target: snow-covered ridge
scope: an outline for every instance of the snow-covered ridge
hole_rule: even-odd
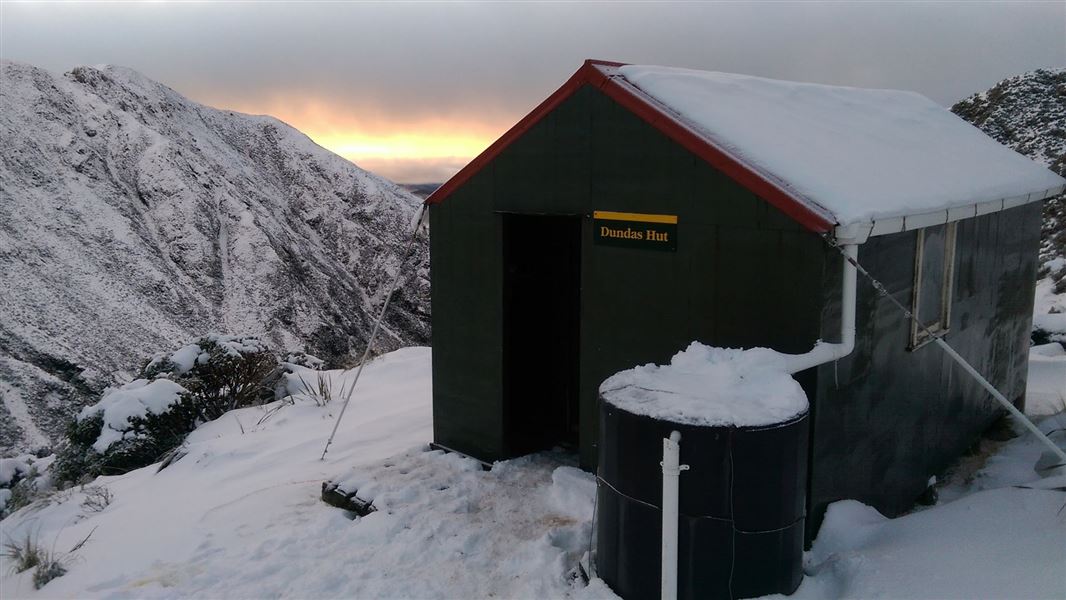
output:
[[[0,446],[16,445],[26,434],[10,415],[27,411],[41,430],[55,434],[60,421],[95,391],[113,383],[108,374],[117,370],[133,371],[146,356],[211,331],[258,335],[280,352],[302,348],[328,360],[341,361],[362,349],[385,281],[399,268],[395,254],[406,240],[418,198],[318,146],[301,133],[272,117],[247,115],[205,107],[133,71],[118,67],[79,67],[62,76],[28,65],[4,61],[0,67],[0,300],[0,379],[5,385],[0,413]],[[428,254],[423,234],[378,343],[381,350],[428,341]]]

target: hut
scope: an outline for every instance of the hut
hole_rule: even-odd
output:
[[[587,61],[569,80],[425,201],[430,206],[434,444],[490,462],[559,446],[577,451],[583,469],[596,469],[597,387],[611,374],[643,363],[664,363],[693,340],[719,347],[767,347],[787,353],[805,353],[818,341],[837,342],[841,309],[841,256],[827,239],[858,244],[858,261],[1009,397],[1024,402],[1042,200],[1063,191],[1065,180],[992,140],[918,93],[803,84],[721,73]],[[850,355],[795,375],[811,402],[809,455],[807,461],[809,527],[816,527],[827,503],[851,497],[892,516],[908,509],[927,486],[928,478],[953,462],[1001,412],[989,397],[871,286],[860,281],[856,303],[857,339]]]

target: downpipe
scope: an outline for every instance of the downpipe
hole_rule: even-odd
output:
[[[854,350],[856,334],[857,277],[859,271],[872,282],[876,290],[895,304],[909,319],[914,320],[914,315],[896,299],[857,262],[858,244],[845,240],[830,243],[843,253],[841,304],[840,340],[837,344],[820,342],[808,353],[787,356],[786,369],[792,374],[846,357]],[[674,430],[668,438],[663,438],[663,457],[662,554],[661,594],[662,600],[677,600],[678,527],[679,521],[679,474],[689,466],[680,464],[680,433]],[[1066,464],[1066,452],[1055,444],[1034,424],[1009,401],[971,365],[940,337],[933,335],[933,341],[940,347],[1020,422]]]
[[[913,313],[886,290],[882,284],[860,265],[857,260],[858,244],[844,240],[830,243],[838,248],[844,257],[841,305],[841,342],[836,344],[819,343],[808,353],[788,357],[787,369],[791,374],[848,356],[854,349],[856,333],[856,299],[857,277],[859,271],[870,281],[878,292],[900,309],[908,320],[916,322],[945,353],[976,381],[1004,408],[1019,422],[1037,437],[1060,461],[1059,465],[1066,465],[1066,452],[1056,444],[1019,410],[967,361],[939,336],[930,331]]]
[[[786,370],[792,374],[823,364],[835,361],[850,354],[854,350],[856,335],[857,262],[858,244],[848,243],[840,246],[844,256],[841,301],[841,326],[839,343],[830,343],[818,342],[813,349],[805,354],[787,356]]]
[[[679,523],[679,478],[681,471],[688,470],[688,465],[680,465],[680,433],[674,430],[668,438],[663,438],[663,459],[661,463],[663,476],[662,507],[662,546],[661,599],[666,600],[677,600],[678,527]],[[789,356],[786,365],[788,372],[792,374],[847,356],[854,350],[856,333],[857,244],[852,243],[842,246],[844,256],[841,307],[841,327],[840,342],[833,344],[820,342],[810,351],[804,354]]]
[[[681,434],[677,431],[673,431],[668,438],[663,438],[663,459],[661,463],[663,476],[662,499],[662,529],[661,552],[662,560],[661,583],[661,600],[676,600],[677,596],[679,503],[679,477],[681,472],[689,469],[689,465],[680,465],[680,444]]]

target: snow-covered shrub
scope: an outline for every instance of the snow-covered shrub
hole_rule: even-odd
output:
[[[116,389],[108,390],[99,402],[82,410],[68,426],[65,445],[60,448],[54,468],[55,477],[63,482],[83,483],[99,475],[119,474],[150,464],[169,449],[181,444],[188,432],[192,431],[198,423],[198,414],[186,389],[177,383],[164,378],[153,380],[137,379]]]
[[[0,459],[0,487],[8,488],[27,476],[33,471],[35,457],[29,454],[10,458],[4,458]]]
[[[320,370],[325,366],[325,361],[317,357],[301,351],[289,353],[285,358],[283,362],[290,364],[314,370]]]
[[[241,337],[212,334],[182,348],[170,355],[157,355],[144,366],[145,375],[172,378],[186,388],[202,421],[212,420],[233,409],[273,400],[275,387],[281,374],[280,362],[265,343],[255,337]]]
[[[255,337],[241,337],[212,334],[180,348],[173,353],[154,356],[142,368],[136,379],[120,387],[108,389],[96,404],[84,408],[68,426],[65,445],[60,449],[55,467],[56,479],[67,482],[82,482],[102,474],[119,474],[156,462],[166,453],[181,444],[187,435],[200,424],[218,418],[229,410],[273,400],[275,388],[281,375],[279,360],[262,341]]]
[[[31,476],[20,480],[15,483],[9,488],[0,489],[0,499],[2,499],[0,511],[0,518],[6,517],[9,514],[33,503],[39,499],[44,495],[38,484],[36,473]]]
[[[101,485],[85,486],[81,491],[86,495],[80,506],[88,512],[96,513],[101,512],[110,505],[114,497],[109,488]]]
[[[0,459],[0,519],[22,507],[30,504],[52,489],[50,478],[46,475],[42,475],[52,462],[53,456],[40,457],[26,454],[15,457]]]

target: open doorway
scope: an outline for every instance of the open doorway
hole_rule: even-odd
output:
[[[504,214],[503,218],[503,354],[504,428],[509,455],[516,456],[559,446],[576,449],[578,442],[578,388],[579,366],[581,217],[577,216],[552,216]]]

